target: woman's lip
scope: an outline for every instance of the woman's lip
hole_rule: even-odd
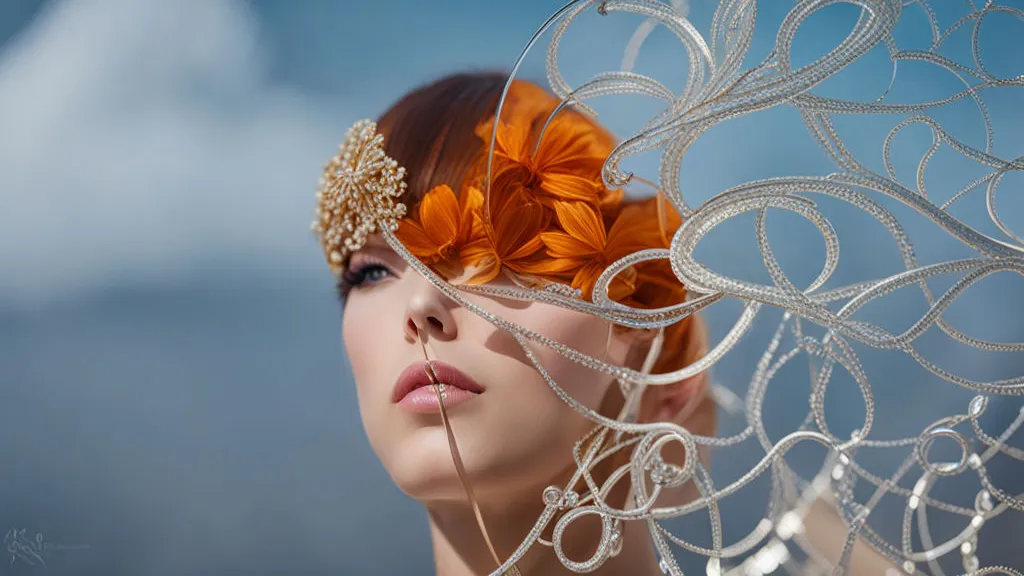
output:
[[[419,388],[428,387],[432,385],[425,369],[428,362],[422,360],[411,363],[398,378],[393,389],[392,402],[399,403],[411,393]],[[484,388],[470,377],[449,364],[439,361],[430,361],[430,365],[439,383],[445,384],[447,388],[455,388],[475,395],[484,392]],[[433,388],[430,393],[434,394]],[[450,405],[446,401],[446,406]]]
[[[397,405],[406,411],[423,414],[436,414],[440,412],[440,406],[435,388],[431,385],[414,389],[402,398]],[[442,393],[445,410],[450,410],[478,396],[478,393],[467,391],[463,389],[447,385]]]

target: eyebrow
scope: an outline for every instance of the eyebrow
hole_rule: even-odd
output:
[[[358,250],[351,255],[354,256],[359,253],[370,254],[375,254],[379,257],[383,257],[389,259],[393,258],[405,265],[406,264],[404,260],[395,253],[388,244],[381,240],[376,239],[372,240],[368,238],[365,244]]]

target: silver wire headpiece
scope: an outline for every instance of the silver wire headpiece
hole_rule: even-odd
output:
[[[990,469],[994,460],[1024,461],[1024,451],[1009,440],[1024,421],[1022,409],[998,431],[987,431],[981,416],[1024,392],[1024,342],[995,342],[971,335],[946,317],[967,290],[996,273],[1024,275],[1024,240],[1000,216],[994,201],[1002,180],[1024,169],[1024,156],[999,155],[994,144],[1003,119],[993,118],[987,99],[1024,86],[1024,76],[998,77],[983,63],[984,23],[997,13],[1024,20],[1022,10],[990,2],[956,1],[962,15],[944,28],[926,0],[846,0],[859,11],[852,29],[833,34],[815,15],[838,0],[806,0],[789,3],[768,56],[752,64],[749,57],[760,10],[756,0],[720,0],[706,37],[677,9],[683,4],[648,0],[582,0],[568,4],[544,25],[527,49],[546,31],[553,30],[546,61],[549,84],[565,105],[591,112],[586,100],[609,94],[639,94],[662,101],[664,109],[618,146],[605,163],[603,177],[608,187],[620,187],[637,178],[621,169],[624,159],[660,149],[657,186],[684,220],[667,250],[643,250],[613,263],[600,275],[591,303],[553,290],[450,285],[415,259],[386,227],[382,234],[392,248],[448,297],[512,335],[557,395],[598,425],[594,432],[611,442],[587,442],[577,455],[578,475],[593,485],[592,464],[611,451],[629,448],[633,498],[625,511],[606,503],[601,490],[578,493],[571,487],[551,487],[540,496],[548,507],[521,547],[494,574],[509,572],[558,512],[552,548],[569,570],[588,573],[618,552],[621,522],[645,520],[666,574],[682,574],[678,553],[705,555],[707,574],[844,573],[858,545],[885,559],[896,573],[941,573],[955,563],[965,574],[1021,574],[1020,565],[980,567],[978,551],[985,549],[984,527],[999,515],[1024,513],[1024,497],[993,480]],[[717,437],[699,437],[678,426],[643,424],[604,417],[573,400],[538,362],[532,348],[546,345],[569,359],[640,388],[677,382],[713,367],[762,321],[773,322],[771,309],[781,316],[747,385],[715,386],[714,397],[741,422],[740,430]],[[695,363],[664,375],[604,363],[493,314],[464,296],[467,290],[572,308],[626,326],[657,329],[725,301],[740,302],[742,309],[732,328]],[[796,110],[812,141],[826,152],[830,173],[753,180],[721,191],[696,206],[684,195],[680,172],[688,151],[708,130],[728,120],[776,108]],[[817,94],[821,85],[877,49],[884,51],[897,87],[899,65],[922,63],[948,74],[961,88],[942,99],[893,102],[890,96],[859,101]],[[647,17],[627,46],[622,69],[600,73],[573,88],[558,69],[560,40],[581,14],[594,11],[608,19],[621,12]],[[823,208],[825,204],[873,221],[898,253],[899,269],[850,282],[838,278],[840,235]],[[730,277],[697,260],[694,250],[713,229],[750,212],[755,238],[770,284]],[[665,258],[692,296],[684,303],[652,311],[613,303],[606,292],[616,274],[640,262]],[[786,210],[818,229],[826,250],[820,274],[804,288],[787,276],[767,235],[767,213]],[[679,92],[632,69],[647,34],[657,25],[667,28],[683,46],[688,74]],[[877,411],[876,385],[913,387],[917,382],[896,382],[861,361],[877,351],[890,351],[915,364],[930,379],[893,411]],[[923,341],[934,336],[1006,360],[1011,376],[981,382],[967,378],[968,366],[926,356]],[[760,522],[738,536],[723,524],[720,507],[760,477],[769,477],[771,487]],[[805,418],[780,433],[765,426],[772,394],[798,395],[791,366],[801,363],[809,409]],[[598,514],[606,527],[593,557],[579,562],[563,555],[558,538],[576,518]],[[760,457],[738,477],[719,485],[696,453],[699,446],[715,447],[718,459],[740,444],[755,445]],[[889,123],[881,140],[882,166],[874,167],[852,148],[837,125],[838,117],[871,119],[870,126]],[[819,501],[834,507],[844,532],[836,558],[828,559],[805,529],[806,514]],[[925,305],[912,325],[895,331],[866,312],[874,302],[914,290]],[[917,158],[918,170],[909,182],[898,175],[892,155],[895,139],[915,125],[929,130],[934,144]],[[941,180],[926,188],[930,160],[942,146],[973,167],[974,179],[956,188]],[[905,434],[891,434],[928,399],[954,391],[970,393],[961,406]],[[799,29],[811,28],[837,36],[834,49],[807,64],[793,65],[793,43]],[[859,396],[863,419],[847,433],[826,410],[826,397],[846,385]],[[923,227],[937,229],[959,245],[945,250],[957,258],[922,264],[918,251],[929,242],[914,242]],[[959,103],[971,106],[978,133],[958,139],[938,118],[941,107]],[[660,491],[691,482],[700,490],[699,498],[679,507],[655,508]],[[670,529],[700,514],[710,520],[708,544],[685,540]],[[793,466],[786,457],[804,443],[821,445],[826,454],[811,471]],[[987,234],[953,212],[969,202],[985,204]],[[958,61],[945,52],[960,30],[970,30],[969,58]],[[923,28],[929,41],[923,46],[902,46],[899,33],[904,27]],[[666,465],[659,452],[673,442],[687,451],[684,467]],[[896,510],[895,530],[878,529],[876,518]],[[891,455],[888,467],[873,465],[880,451]],[[939,489],[946,482],[958,482],[954,498]],[[620,433],[637,436],[628,446],[614,443]],[[991,323],[1021,322],[994,314]]]

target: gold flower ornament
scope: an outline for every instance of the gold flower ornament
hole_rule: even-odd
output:
[[[364,245],[368,236],[385,227],[392,231],[397,230],[398,222],[406,213],[406,206],[398,201],[406,189],[404,168],[386,154],[383,147],[383,136],[376,131],[376,124],[369,120],[360,120],[349,129],[337,155],[328,162],[318,186],[316,216],[311,228],[320,240],[330,268],[336,273],[342,270],[348,257]]]

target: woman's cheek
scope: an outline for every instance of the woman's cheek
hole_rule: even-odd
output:
[[[601,360],[606,360],[605,355],[608,338],[608,324],[602,320],[588,315],[547,305],[534,305],[518,311],[519,323],[575,350]],[[592,409],[598,408],[611,381],[610,377],[601,372],[584,367],[547,347],[537,349],[536,355],[556,383],[574,399]]]
[[[343,313],[342,328],[343,343],[350,363],[357,377],[360,365],[372,351],[374,346],[373,339],[373,333],[362,328],[364,324],[365,308],[349,300]]]
[[[383,356],[387,350],[394,348],[394,343],[389,345],[387,341],[389,332],[382,324],[380,317],[381,312],[372,300],[360,294],[349,299],[345,309],[342,322],[342,332],[343,342],[356,386],[358,400],[362,409],[369,398],[364,387],[373,385],[372,379],[374,367],[383,365],[384,360]]]

